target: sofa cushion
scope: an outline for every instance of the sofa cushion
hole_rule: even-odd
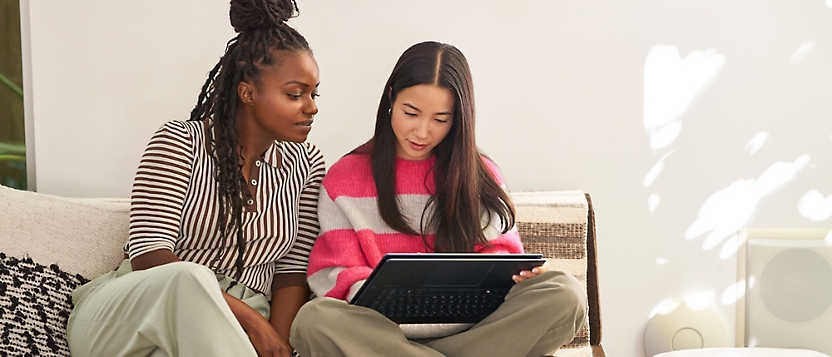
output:
[[[106,198],[69,198],[18,190],[0,186],[0,251],[14,257],[31,257],[35,262],[46,265],[56,264],[67,272],[80,274],[86,278],[92,278],[110,270],[117,268],[123,258],[122,247],[127,240],[129,220],[129,199],[123,198],[112,199]]]
[[[0,253],[0,327],[3,331],[0,335],[0,353],[4,356],[70,356],[66,338],[66,322],[72,307],[71,290],[89,281],[82,276],[65,272],[56,265],[47,266],[35,263],[31,258],[20,259]]]
[[[66,340],[66,322],[72,307],[70,294],[74,288],[99,275],[117,267],[123,258],[122,246],[126,240],[129,221],[129,199],[69,198],[18,190],[0,186],[0,279],[0,356],[70,356]]]
[[[22,272],[53,274],[48,276],[32,275],[27,278],[34,282],[32,287],[60,281],[62,288],[66,288],[66,295],[48,294],[49,300],[40,303],[63,311],[66,316],[71,309],[68,298],[70,291],[79,284],[117,267],[122,259],[121,247],[126,240],[129,223],[129,199],[67,198],[0,187],[0,251],[6,254],[5,259],[12,259],[24,267]],[[589,204],[583,192],[577,191],[511,193],[517,212],[517,225],[526,251],[543,253],[552,268],[568,272],[583,283],[587,284],[587,237]],[[567,347],[556,352],[556,357],[589,356],[589,329],[584,328]],[[0,355],[26,355],[6,346],[6,330],[12,335],[16,314],[11,314],[8,320],[0,320],[4,333],[0,348]],[[43,349],[36,344],[39,352],[31,355],[42,355],[51,350],[45,330],[31,329],[28,336],[16,331],[27,343],[41,338],[47,343]],[[6,284],[16,285],[14,275],[20,272],[4,268],[0,272]],[[31,300],[36,294],[15,295],[19,305],[23,295]],[[35,322],[42,321],[41,315],[36,311],[32,316]],[[0,308],[6,310],[5,304],[12,304],[10,298],[8,302],[0,302]],[[17,277],[21,287],[26,279]],[[58,344],[58,338],[52,337],[53,344]],[[59,326],[65,328],[65,317]],[[55,355],[68,357],[68,353]],[[0,296],[11,295],[0,292]]]

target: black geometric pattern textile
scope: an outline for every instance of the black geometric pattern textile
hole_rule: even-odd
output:
[[[70,356],[68,345],[66,339],[66,323],[72,308],[71,291],[89,280],[80,275],[66,273],[56,265],[46,266],[33,262],[31,258],[20,259],[0,253],[0,329],[0,357],[33,356]]]

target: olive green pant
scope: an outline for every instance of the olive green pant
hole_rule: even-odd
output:
[[[493,313],[469,329],[447,337],[422,340],[408,340],[398,325],[372,309],[351,305],[341,300],[329,298],[316,298],[303,306],[294,320],[291,333],[291,345],[304,357],[343,356],[474,356],[478,357],[495,356],[543,356],[551,353],[571,340],[584,323],[587,309],[585,288],[573,276],[557,271],[550,271],[516,284],[509,292],[504,303]]]
[[[101,276],[73,291],[74,308],[67,322],[67,340],[73,357],[167,356],[171,357],[258,356],[246,334],[235,318],[222,295],[222,289],[247,303],[268,319],[269,313],[269,303],[264,295],[256,293],[240,284],[232,284],[232,279],[216,275],[205,266],[186,262],[171,263],[140,271],[132,272],[129,261],[125,260],[119,269]]]

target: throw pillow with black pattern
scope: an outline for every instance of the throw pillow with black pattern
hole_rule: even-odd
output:
[[[0,329],[0,356],[70,356],[66,338],[66,323],[72,307],[71,291],[89,281],[80,275],[64,272],[56,265],[47,266],[36,263],[30,258],[19,259],[0,253]]]

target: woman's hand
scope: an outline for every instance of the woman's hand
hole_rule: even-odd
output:
[[[511,276],[515,283],[519,283],[525,280],[533,277],[545,272],[549,271],[549,267],[547,262],[544,262],[544,264],[540,266],[534,268],[530,270],[523,270],[519,274]]]
[[[293,351],[287,342],[276,331],[269,321],[252,308],[240,300],[230,295],[223,291],[223,296],[240,324],[248,336],[254,348],[260,357],[291,357]]]
[[[291,357],[292,353],[292,349],[284,339],[278,334],[270,323],[266,319],[261,317],[260,322],[256,323],[256,326],[243,327],[259,356],[264,357]]]

